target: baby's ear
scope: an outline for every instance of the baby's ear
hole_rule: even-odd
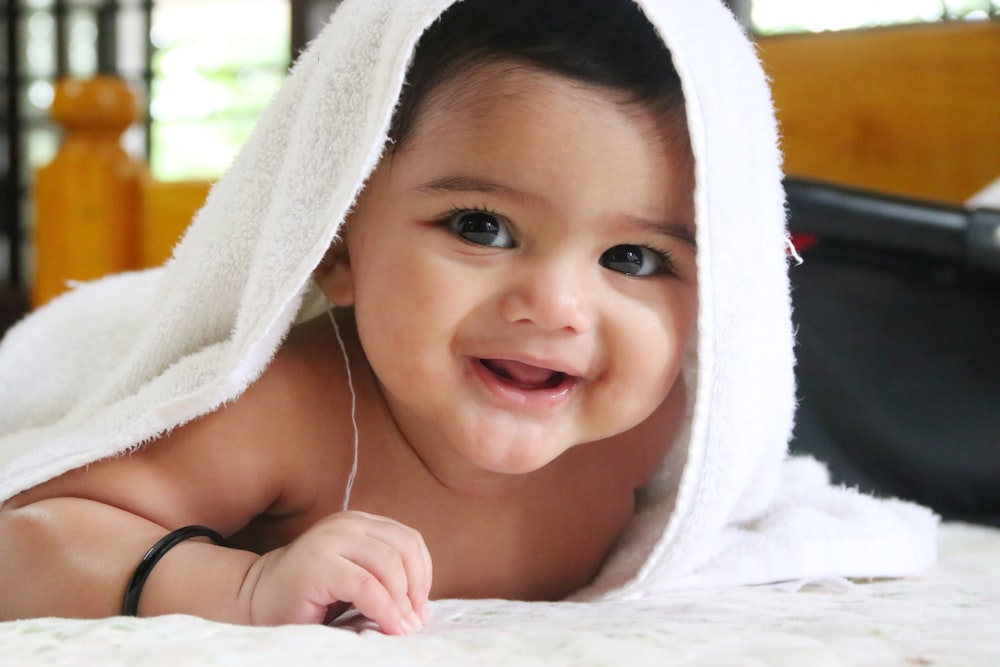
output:
[[[342,231],[330,247],[323,259],[314,271],[314,278],[329,301],[334,305],[340,307],[352,306],[354,302],[353,287],[353,277],[347,243],[345,236]]]

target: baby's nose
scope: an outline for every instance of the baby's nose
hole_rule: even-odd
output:
[[[594,301],[596,295],[593,286],[588,284],[587,272],[569,267],[562,263],[549,262],[523,268],[511,282],[501,298],[501,314],[508,322],[530,322],[547,331],[567,330],[579,333],[587,331],[593,327],[596,311]]]

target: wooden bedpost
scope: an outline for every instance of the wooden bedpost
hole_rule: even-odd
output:
[[[67,281],[88,281],[110,273],[137,268],[137,223],[141,180],[146,168],[127,154],[121,146],[121,135],[137,118],[136,100],[126,84],[116,77],[100,75],[88,80],[64,79],[58,83],[51,111],[52,116],[65,130],[63,142],[54,160],[38,171],[35,187],[35,276],[31,302],[37,307],[67,289]]]

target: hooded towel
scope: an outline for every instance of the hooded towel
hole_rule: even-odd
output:
[[[73,468],[128,451],[239,396],[262,372],[292,325],[310,305],[312,275],[386,146],[388,128],[414,46],[422,33],[454,0],[345,0],[317,39],[305,50],[227,174],[215,186],[168,263],[162,268],[106,278],[80,287],[33,314],[9,332],[0,348],[0,501]],[[697,324],[683,372],[689,387],[688,418],[669,455],[645,491],[637,514],[597,579],[578,598],[634,598],[669,589],[843,576],[897,576],[918,572],[934,561],[936,517],[925,509],[900,501],[878,500],[830,484],[820,463],[787,457],[795,404],[791,311],[787,274],[787,242],[777,131],[767,84],[754,50],[727,8],[713,0],[636,0],[669,49],[682,83],[695,162],[699,297]]]

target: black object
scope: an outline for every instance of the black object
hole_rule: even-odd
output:
[[[191,525],[174,530],[168,533],[154,544],[144,555],[127,585],[124,597],[121,615],[126,616],[137,616],[139,599],[145,582],[155,566],[164,555],[171,549],[186,540],[199,537],[206,537],[218,546],[225,546],[225,540],[221,534],[209,528],[199,525]]]
[[[791,269],[797,344],[799,409],[792,451],[811,454],[828,463],[834,479],[872,493],[910,499],[932,507],[944,517],[1000,526],[1000,210],[969,210],[789,178],[786,184],[792,234],[816,235],[802,251],[804,263]]]

